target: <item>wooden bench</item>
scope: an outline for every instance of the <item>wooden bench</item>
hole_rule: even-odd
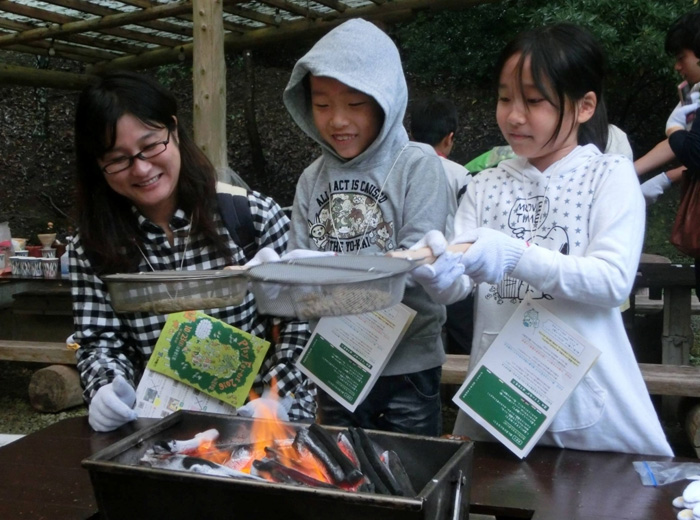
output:
[[[7,361],[34,362],[52,364],[61,364],[76,365],[75,352],[67,348],[65,342],[46,342],[24,341],[0,340],[0,360]]]
[[[67,347],[65,342],[44,342],[0,340],[0,360],[5,361],[30,362],[42,363],[51,365],[34,372],[31,378],[28,391],[30,403],[36,409],[43,412],[56,412],[83,404],[82,392],[79,375],[75,367],[76,363],[75,352]]]
[[[639,366],[649,393],[653,395],[667,395],[691,397],[700,397],[700,367],[684,365],[669,365],[640,363]],[[441,383],[461,385],[466,378],[467,369],[469,362],[469,355],[447,355],[447,360],[443,366]]]
[[[652,395],[674,396],[690,398],[700,398],[700,366],[654,364],[640,363],[639,366],[648,391]],[[469,360],[469,355],[448,355],[447,359],[443,366],[441,382],[445,384],[460,385],[465,381]],[[688,437],[698,457],[700,458],[700,402],[693,400],[691,405],[683,415],[682,422]]]

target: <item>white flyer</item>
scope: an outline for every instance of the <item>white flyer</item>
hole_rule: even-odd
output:
[[[140,417],[154,417],[161,418],[181,409],[185,410],[236,415],[236,408],[220,400],[201,392],[193,387],[159,373],[146,368],[136,391],[137,396],[135,409]]]
[[[525,457],[544,433],[563,404],[598,358],[600,351],[569,326],[535,301],[527,299],[520,305],[462,385],[453,400],[460,408],[521,458]]]
[[[319,386],[350,411],[354,411],[370,391],[417,312],[401,303],[386,309],[362,314],[336,317],[325,317],[320,319],[297,362],[296,366]]]

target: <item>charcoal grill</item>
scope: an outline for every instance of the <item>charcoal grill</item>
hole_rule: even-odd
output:
[[[473,452],[473,444],[469,442],[367,430],[371,439],[385,449],[392,449],[399,455],[418,494],[414,497],[401,497],[244,480],[165,470],[139,465],[139,459],[155,442],[191,438],[196,434],[211,428],[219,429],[222,439],[248,439],[254,419],[181,410],[126,438],[82,461],[82,465],[89,471],[99,510],[102,519],[166,518],[170,520],[231,519],[307,520],[311,519],[360,520],[467,519]],[[297,429],[303,426],[288,422],[289,427]],[[336,433],[338,428],[325,427]]]

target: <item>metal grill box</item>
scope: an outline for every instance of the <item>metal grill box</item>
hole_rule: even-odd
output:
[[[82,465],[89,470],[100,514],[102,519],[166,518],[170,520],[261,519],[279,520],[316,519],[349,520],[412,520],[467,519],[473,454],[473,443],[445,439],[374,431],[367,431],[370,438],[382,448],[394,450],[400,458],[418,495],[414,497],[402,497],[254,481],[156,469],[139,465],[139,460],[148,448],[161,441],[192,438],[195,434],[211,428],[218,429],[222,438],[245,438],[255,419],[186,411],[179,411],[83,460]],[[287,423],[292,429],[304,426]],[[338,428],[325,427],[330,431],[337,432]]]

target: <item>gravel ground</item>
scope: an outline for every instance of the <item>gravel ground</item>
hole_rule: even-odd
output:
[[[57,413],[45,413],[35,410],[29,402],[28,389],[32,374],[45,365],[34,363],[5,362],[0,362],[0,434],[28,434],[46,427],[65,418],[83,415],[87,415],[87,406],[80,406]]]

